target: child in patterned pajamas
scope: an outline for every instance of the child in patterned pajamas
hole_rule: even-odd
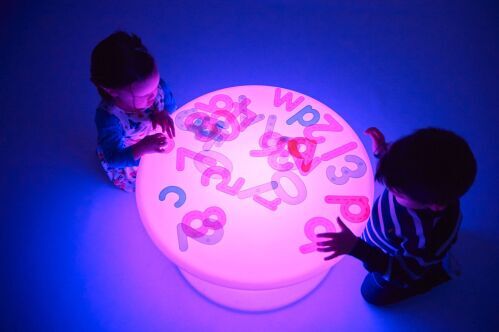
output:
[[[135,183],[140,157],[144,154],[163,151],[168,142],[165,131],[171,140],[175,134],[174,125],[170,115],[176,108],[176,103],[169,86],[161,79],[154,59],[149,53],[138,36],[119,31],[112,34],[103,40],[94,48],[91,58],[91,80],[96,87],[101,97],[101,101],[96,111],[95,119],[98,135],[97,154],[101,163],[109,178],[115,186],[128,192],[135,192]],[[163,133],[156,132],[156,126],[160,126]]]

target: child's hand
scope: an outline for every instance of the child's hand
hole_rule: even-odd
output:
[[[150,135],[145,137],[134,146],[134,154],[138,157],[142,156],[143,154],[163,151],[167,139],[162,133],[156,133],[158,134]]]
[[[167,132],[168,136],[172,139],[175,135],[175,131],[174,122],[173,120],[166,111],[154,111],[151,115],[151,119],[153,127],[154,130],[158,124],[162,127],[162,132]]]
[[[364,133],[370,136],[372,140],[372,148],[374,156],[378,158],[386,152],[388,148],[388,144],[386,143],[385,138],[383,134],[380,130],[375,127],[370,127],[364,131]]]
[[[338,256],[350,253],[356,244],[359,239],[350,230],[342,221],[338,216],[337,221],[340,228],[340,232],[334,233],[325,233],[317,234],[318,238],[319,237],[329,238],[329,241],[317,242],[317,246],[322,246],[316,250],[322,252],[328,252],[335,251],[332,255],[325,257],[324,260],[329,260],[334,258]]]

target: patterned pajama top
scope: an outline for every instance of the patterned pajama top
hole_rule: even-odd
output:
[[[147,136],[155,133],[156,131],[152,129],[151,115],[154,110],[162,112],[165,111],[170,114],[174,112],[176,108],[176,103],[169,86],[161,79],[158,88],[158,92],[154,103],[152,107],[147,109],[142,113],[128,113],[115,105],[112,101],[102,100],[96,110],[95,121],[98,133],[97,144],[97,154],[102,166],[113,184],[119,188],[128,192],[134,192],[138,165],[140,160],[135,160],[133,156],[131,146],[135,144]]]

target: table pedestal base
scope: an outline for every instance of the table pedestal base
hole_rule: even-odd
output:
[[[300,299],[317,287],[329,271],[327,271],[302,282],[293,285],[280,288],[261,290],[253,290],[229,288],[211,283],[201,279],[181,269],[179,269],[187,281],[198,291],[209,299],[221,305],[234,309],[246,311],[265,311],[279,308],[292,303]]]

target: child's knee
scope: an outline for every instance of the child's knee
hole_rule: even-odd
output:
[[[362,284],[361,289],[361,293],[364,300],[370,304],[378,306],[384,306],[392,304],[401,301],[411,295],[407,292],[404,288],[394,286],[386,282],[381,281],[379,275],[378,277],[373,273],[369,273],[365,278]]]
[[[363,282],[361,286],[361,294],[365,301],[372,305],[381,306],[385,305],[384,300],[384,293],[383,289],[377,282],[374,277],[373,273],[368,273]]]

